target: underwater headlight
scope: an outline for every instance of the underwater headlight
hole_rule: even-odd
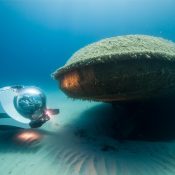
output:
[[[1,106],[0,113],[0,125],[7,126],[13,126],[23,128],[34,128],[42,126],[45,122],[49,120],[51,115],[55,115],[59,113],[59,109],[47,109],[46,102],[46,97],[42,90],[36,87],[32,86],[8,86],[10,87],[5,87],[0,89],[0,108]]]

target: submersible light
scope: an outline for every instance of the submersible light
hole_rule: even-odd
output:
[[[9,86],[0,89],[0,125],[7,126],[11,126],[23,128],[34,128],[42,126],[42,125],[50,119],[51,115],[55,115],[59,113],[59,109],[47,109],[46,102],[46,97],[44,93],[39,88],[32,86]]]

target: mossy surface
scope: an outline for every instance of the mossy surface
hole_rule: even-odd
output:
[[[91,44],[79,50],[74,54],[72,56],[63,67],[59,68],[53,75],[55,78],[62,74],[75,68],[78,68],[83,66],[92,65],[90,64],[104,63],[110,61],[115,61],[127,59],[142,59],[142,54],[144,59],[162,59],[170,61],[175,61],[175,43],[172,42],[159,37],[155,37],[146,35],[127,35],[125,36],[120,36],[104,39],[97,42]]]
[[[143,35],[127,35],[125,36],[121,36],[109,38],[100,41],[89,45],[76,52],[67,62],[64,66],[60,68],[53,74],[55,79],[59,80],[59,86],[62,91],[70,97],[78,99],[100,101],[109,102],[116,101],[120,102],[125,101],[145,101],[155,99],[160,99],[164,98],[175,97],[175,43],[161,38]]]

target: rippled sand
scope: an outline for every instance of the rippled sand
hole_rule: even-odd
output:
[[[127,140],[119,138],[116,132],[115,125],[114,113],[116,113],[110,104],[106,104],[91,102],[72,101],[71,99],[68,99],[59,92],[50,93],[48,92],[49,107],[60,107],[60,114],[49,122],[43,128],[32,130],[22,130],[0,131],[0,175],[7,175],[9,174],[14,175],[145,175],[157,174],[160,175],[175,175],[175,138],[173,134],[168,139],[166,131],[158,135],[154,133],[152,138],[150,133],[146,133],[149,129],[143,132],[147,137],[139,137]],[[156,130],[152,129],[156,126],[149,125],[151,132],[158,132],[160,128]],[[121,115],[119,111],[117,115]]]

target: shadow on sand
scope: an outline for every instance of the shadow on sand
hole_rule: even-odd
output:
[[[86,131],[91,133],[91,135],[98,133],[97,136],[104,136],[120,140],[126,139],[129,140],[154,141],[169,141],[175,139],[175,100],[167,101],[151,102],[139,104],[134,103],[134,104],[121,105],[113,104],[113,109],[111,104],[101,104],[84,111],[74,123],[76,125],[79,127],[79,130],[74,133],[77,134],[81,137],[88,135]]]
[[[83,139],[87,139],[92,140],[105,137],[111,139],[119,141],[129,140],[132,141],[170,141],[175,139],[175,101],[166,102],[161,101],[152,103],[138,104],[120,105],[114,104],[112,108],[112,104],[100,104],[93,107],[83,112],[73,120],[69,122],[73,129],[74,136]],[[56,137],[61,133],[64,135],[64,129],[55,132],[47,131],[41,129],[29,130],[14,129],[10,130],[0,130],[0,152],[4,152],[4,151],[9,149],[13,150],[20,149],[20,151],[29,152],[33,151],[34,152],[38,150],[42,144],[42,137],[46,135]],[[20,133],[30,132],[31,131],[38,135],[39,138],[24,138],[24,141],[17,138]],[[104,148],[105,151],[108,148]]]
[[[80,110],[71,115],[75,115],[64,125],[60,126],[54,130],[32,130],[42,138],[37,140],[28,139],[23,142],[15,139],[17,135],[26,131],[24,130],[2,131],[0,133],[0,151],[3,155],[4,161],[9,158],[5,153],[20,153],[20,160],[25,163],[21,163],[21,167],[26,166],[25,162],[31,162],[31,157],[24,155],[30,153],[32,157],[32,161],[36,159],[36,164],[32,167],[40,173],[40,169],[37,165],[42,165],[41,158],[43,158],[45,163],[43,168],[46,168],[45,174],[50,174],[51,169],[53,174],[58,174],[62,171],[64,175],[69,175],[90,174],[95,175],[99,174],[104,175],[108,174],[112,175],[117,173],[123,175],[123,174],[138,175],[153,174],[175,174],[175,155],[175,126],[175,102],[171,101],[165,103],[161,101],[161,102],[145,104],[133,104],[122,106],[114,105],[114,109],[111,104],[100,104],[92,107],[85,111]],[[25,170],[29,173],[34,170],[30,168]]]

